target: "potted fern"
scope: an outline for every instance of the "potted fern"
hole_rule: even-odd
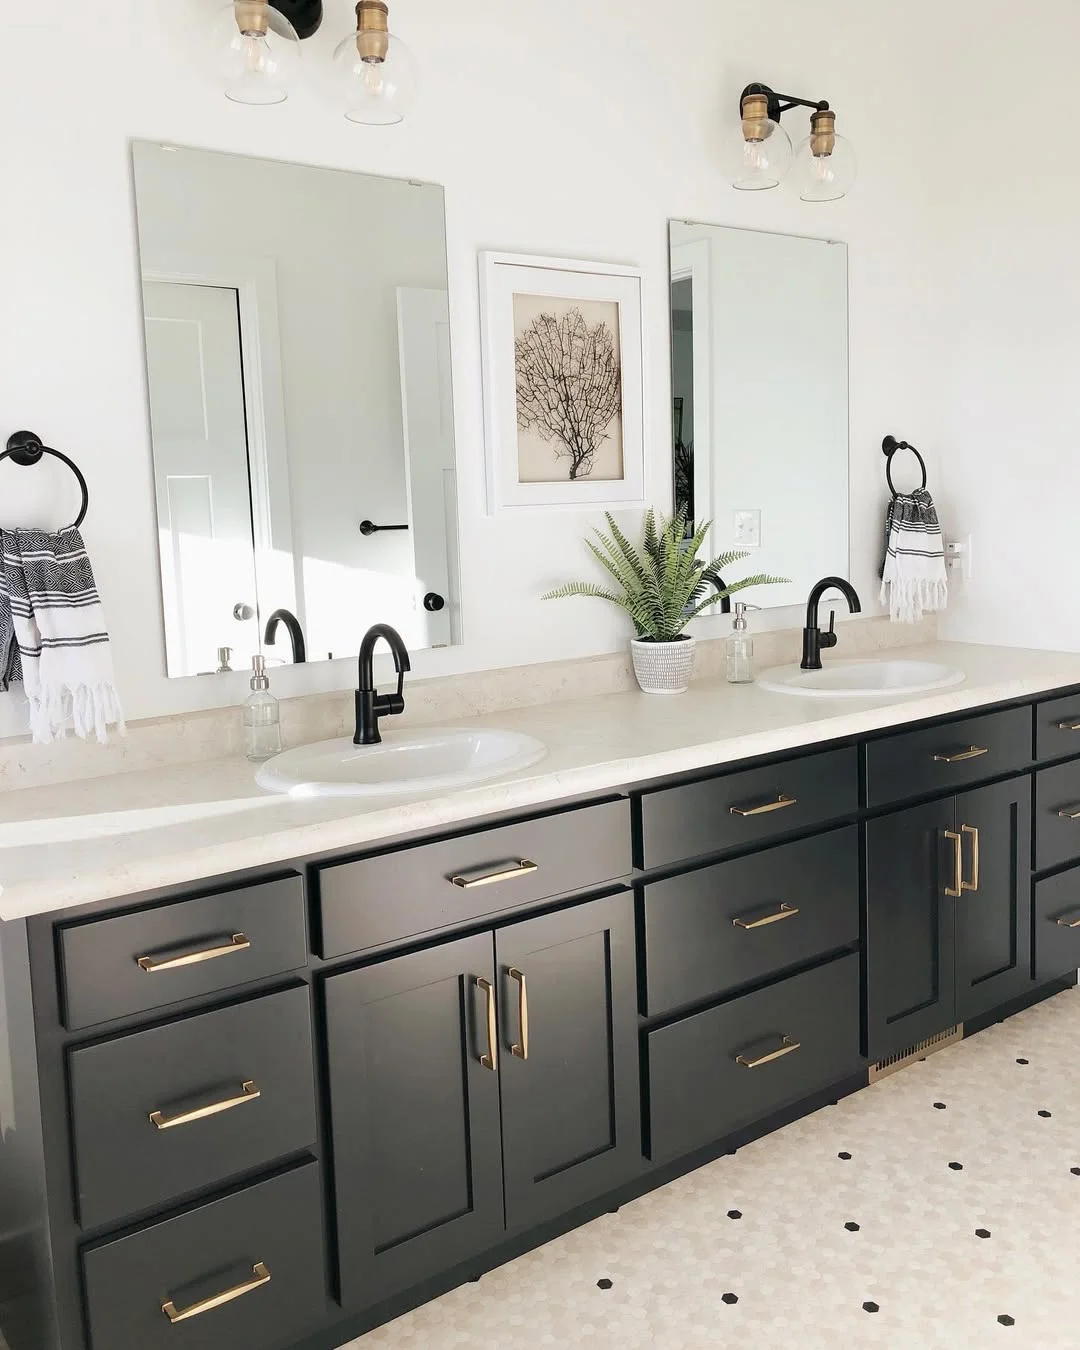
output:
[[[636,634],[631,643],[634,671],[641,689],[647,693],[681,693],[687,689],[693,666],[696,641],[684,631],[689,623],[729,595],[753,586],[778,583],[785,579],[762,574],[746,577],[716,590],[713,577],[749,555],[745,552],[728,552],[707,563],[697,556],[711,523],[705,522],[688,531],[685,510],[678,511],[669,519],[657,518],[651,507],[645,515],[642,544],[637,549],[620,529],[610,513],[605,513],[609,534],[595,529],[596,541],[585,540],[588,547],[613,580],[614,586],[575,581],[547,593],[545,600],[587,595],[619,605],[631,618]]]

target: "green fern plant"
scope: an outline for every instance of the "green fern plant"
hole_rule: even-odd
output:
[[[754,586],[783,583],[787,579],[760,573],[729,584],[722,590],[714,590],[712,578],[749,556],[745,551],[729,551],[707,563],[697,556],[712,522],[700,523],[688,534],[685,510],[681,510],[665,521],[650,508],[645,516],[641,548],[635,548],[609,513],[605,513],[609,534],[595,529],[596,541],[586,539],[586,545],[615,582],[615,587],[586,582],[573,582],[546,593],[544,599],[585,596],[603,599],[621,607],[631,618],[638,638],[658,642],[678,641],[688,623],[728,596]]]

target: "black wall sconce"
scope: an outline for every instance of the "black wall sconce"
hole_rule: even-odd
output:
[[[843,198],[854,183],[856,168],[852,144],[836,133],[836,116],[826,100],[815,101],[778,93],[763,83],[748,84],[740,97],[739,118],[733,137],[733,188],[749,192],[775,188],[790,174],[802,201],[825,202]],[[795,108],[811,109],[809,135],[794,150],[787,132],[780,123],[783,114]]]

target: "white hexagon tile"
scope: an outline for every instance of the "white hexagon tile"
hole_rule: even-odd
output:
[[[984,1350],[1001,1345],[1019,1350],[1078,1350],[1080,1340],[1080,992],[1071,990],[637,1200],[363,1337],[346,1350],[541,1350],[837,1350]]]

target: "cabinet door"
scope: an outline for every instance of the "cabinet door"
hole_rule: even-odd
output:
[[[882,1060],[956,1024],[954,950],[955,900],[945,894],[955,881],[954,842],[945,836],[954,832],[954,801],[952,797],[877,818],[866,824],[868,1055],[873,1062]]]
[[[642,1167],[633,896],[627,892],[499,930],[496,945],[500,1000],[500,1071],[503,1120],[503,1158],[508,1229],[524,1229],[594,1198],[634,1175]]]
[[[493,939],[490,932],[331,977],[326,982],[330,1099],[342,1302],[351,1309],[370,1305],[497,1242],[503,1230],[498,1075],[480,1061],[488,1055],[487,991],[476,980],[494,986]]]
[[[1031,984],[1031,891],[1030,878],[1031,784],[1026,777],[971,791],[956,797],[956,822],[962,838],[964,887],[962,898],[954,902],[957,916],[956,946],[957,1020],[962,1021],[988,1011],[1025,991]]]

